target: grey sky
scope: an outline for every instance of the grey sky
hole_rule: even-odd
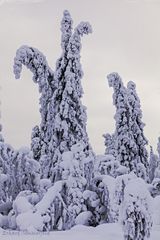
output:
[[[157,139],[160,134],[160,116],[159,112],[160,90],[160,71],[159,67],[160,63],[160,30],[159,26],[160,18],[160,0],[70,0],[42,0],[38,1],[26,0],[4,0],[0,2],[0,84],[2,88],[1,95],[2,107],[2,119],[4,136],[8,142],[17,148],[23,145],[29,145],[30,141],[31,130],[34,125],[39,123],[38,86],[31,81],[32,75],[28,70],[24,69],[20,80],[14,80],[14,76],[12,72],[13,59],[15,55],[16,49],[22,45],[26,44],[37,48],[45,54],[50,65],[54,70],[56,60],[61,55],[60,40],[60,26],[63,10],[67,8],[70,12],[74,21],[74,28],[81,21],[89,21],[94,29],[92,34],[83,38],[81,58],[84,75],[82,81],[84,92],[83,103],[87,106],[88,118],[88,131],[91,143],[94,149],[97,153],[104,153],[104,147],[102,134],[106,132],[113,132],[115,123],[113,118],[115,110],[112,104],[112,89],[109,88],[106,79],[106,75],[113,71],[117,71],[123,79],[125,84],[132,79],[136,83],[138,92],[141,102],[143,113],[143,120],[146,124],[145,133],[151,144],[155,147]]]

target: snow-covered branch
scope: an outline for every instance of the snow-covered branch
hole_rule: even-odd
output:
[[[30,69],[33,74],[33,81],[37,83],[42,87],[46,83],[48,78],[54,75],[53,74],[52,70],[49,67],[45,57],[38,49],[26,46],[22,46],[17,50],[16,55],[16,56],[14,59],[14,67],[13,65],[14,70],[15,78],[19,80],[22,69],[22,65],[24,65],[29,69]]]
[[[69,51],[68,52],[68,58],[77,57],[79,58],[79,54],[81,49],[81,37],[85,34],[87,34],[92,33],[92,29],[91,25],[87,22],[81,22],[75,29],[73,34],[71,38],[70,39],[68,47]]]
[[[67,47],[69,40],[72,34],[72,23],[73,23],[70,13],[69,14],[68,10],[65,10],[63,13],[63,17],[61,23],[61,30],[62,34],[61,39],[61,45],[63,50],[65,51]]]

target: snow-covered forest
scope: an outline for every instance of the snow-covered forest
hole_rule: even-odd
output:
[[[145,136],[143,118],[140,100],[138,96],[135,82],[129,81],[126,86],[118,73],[114,72],[107,75],[107,82],[113,94],[113,104],[115,108],[113,119],[115,126],[115,132],[103,133],[105,150],[103,155],[96,154],[91,146],[86,126],[87,120],[87,109],[82,103],[83,90],[82,83],[83,72],[81,62],[82,36],[87,42],[87,35],[92,33],[92,28],[89,22],[81,22],[75,27],[69,11],[65,10],[61,22],[61,45],[62,51],[54,70],[50,68],[45,56],[36,48],[24,45],[17,50],[14,60],[13,70],[16,79],[23,79],[22,68],[26,67],[33,73],[32,81],[38,85],[40,96],[39,102],[41,121],[39,125],[34,126],[31,135],[31,143],[29,147],[23,147],[17,150],[7,143],[3,136],[2,122],[0,128],[0,233],[19,232],[31,234],[53,232],[50,234],[58,239],[63,239],[73,233],[74,239],[85,239],[83,235],[87,228],[93,235],[92,239],[99,239],[98,236],[104,231],[106,239],[143,240],[148,239],[157,240],[160,235],[160,213],[160,137],[158,141],[156,154]],[[81,232],[80,236],[75,237],[76,232]],[[58,231],[63,231],[63,235],[59,235]],[[118,233],[113,233],[116,226]],[[111,230],[112,234],[107,236]]]

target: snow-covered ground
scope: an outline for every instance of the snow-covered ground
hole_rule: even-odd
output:
[[[2,230],[0,234],[0,239],[3,240],[15,240],[19,239],[30,240],[38,239],[51,240],[90,240],[88,239],[95,240],[123,240],[123,235],[120,224],[103,224],[93,228],[95,227],[78,226],[78,225],[67,231],[54,232],[46,233],[42,233],[26,234],[21,232],[13,231],[4,231]],[[153,228],[150,240],[159,240],[160,238],[160,225],[157,225],[153,227]]]

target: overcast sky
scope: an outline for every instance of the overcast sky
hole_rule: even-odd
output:
[[[32,75],[28,70],[24,68],[20,80],[15,80],[12,70],[14,56],[17,48],[24,44],[35,47],[42,51],[46,56],[50,66],[54,70],[56,61],[61,54],[60,41],[61,35],[60,30],[60,26],[63,10],[68,9],[70,12],[74,21],[74,28],[81,21],[88,21],[92,24],[93,31],[92,35],[84,36],[82,43],[81,59],[84,75],[82,82],[84,92],[83,103],[87,106],[88,120],[87,128],[91,143],[96,153],[104,153],[104,142],[101,134],[108,132],[113,133],[115,126],[114,117],[115,109],[112,103],[112,89],[110,89],[106,80],[106,75],[113,71],[119,72],[125,84],[131,80],[135,82],[137,86],[137,91],[141,100],[143,115],[143,120],[146,124],[145,130],[145,134],[151,144],[156,149],[157,138],[160,136],[160,115],[159,110],[160,106],[160,39],[160,0],[50,0],[0,0],[0,84],[2,88],[0,97],[2,103],[1,107],[3,130],[6,141],[17,148],[30,144],[31,128],[40,122],[40,118],[38,100],[39,99],[38,86],[32,82]]]

